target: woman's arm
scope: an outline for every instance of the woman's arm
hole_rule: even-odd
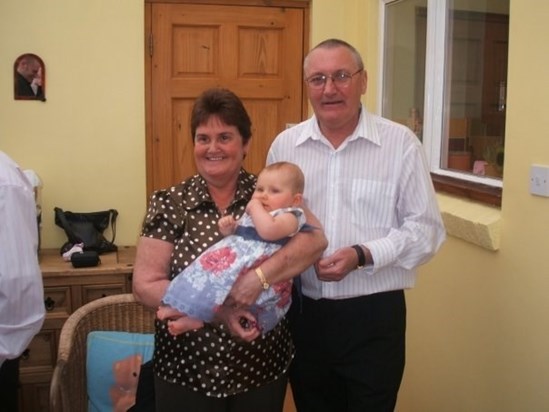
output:
[[[320,223],[308,208],[303,207],[308,224],[317,228],[309,231],[300,231],[283,247],[272,256],[261,264],[261,269],[265,276],[267,283],[271,285],[293,278],[315,263],[321,256],[328,244]],[[238,277],[234,283],[227,299],[226,304],[234,307],[247,308],[255,302],[263,290],[262,284],[255,270],[251,270]]]
[[[145,237],[140,237],[138,242],[133,274],[132,290],[136,300],[152,308],[157,308],[160,304],[166,290],[169,284],[169,269],[170,259],[173,248],[173,244],[162,240]]]

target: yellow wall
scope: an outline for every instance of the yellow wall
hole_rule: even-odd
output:
[[[549,329],[545,318],[549,312],[549,262],[549,199],[531,196],[528,192],[528,174],[531,163],[549,164],[549,106],[547,102],[549,57],[534,40],[549,37],[549,1],[511,1],[510,52],[505,176],[500,251],[491,252],[458,239],[450,237],[434,260],[421,269],[417,287],[408,292],[408,340],[407,365],[398,405],[399,412],[541,411],[549,409]],[[76,210],[96,210],[115,206],[119,211],[118,244],[134,244],[145,206],[143,23],[143,2],[131,0],[53,0],[6,0],[0,2],[0,147],[26,167],[33,167],[44,180],[43,201],[45,211],[43,235],[45,246],[58,247],[65,237],[53,224],[53,206]],[[311,45],[327,37],[341,37],[356,45],[365,58],[370,80],[366,104],[372,111],[376,108],[378,60],[378,0],[313,0]],[[47,103],[14,101],[12,97],[12,63],[24,51],[39,54],[47,65]]]
[[[43,213],[42,246],[59,248],[66,238],[62,230],[53,224],[53,210],[55,206],[74,211],[95,211],[115,207],[120,213],[117,226],[116,244],[135,244],[141,221],[145,211],[144,56],[143,50],[144,12],[143,3],[132,0],[107,1],[61,0],[48,1],[36,0],[5,0],[0,3],[0,148],[20,163],[21,167],[34,169],[43,181],[42,195]],[[46,103],[35,101],[14,101],[13,96],[13,62],[22,53],[35,53],[43,59],[46,67]]]

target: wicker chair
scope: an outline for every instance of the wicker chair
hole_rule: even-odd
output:
[[[61,412],[86,411],[88,404],[86,374],[86,345],[88,333],[95,330],[136,332],[141,333],[153,333],[155,313],[136,301],[132,294],[120,294],[106,297],[89,302],[72,313],[63,326],[60,337],[57,361],[53,374],[50,389],[50,408],[52,412]]]

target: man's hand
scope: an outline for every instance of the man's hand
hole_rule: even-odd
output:
[[[319,280],[327,282],[336,282],[341,280],[350,272],[356,269],[358,264],[358,259],[356,251],[351,247],[345,247],[335,251],[332,255],[322,258],[315,264],[316,273]],[[368,250],[366,254],[367,257],[366,262],[371,264],[371,258]]]

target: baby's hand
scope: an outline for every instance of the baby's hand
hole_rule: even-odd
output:
[[[260,200],[252,197],[252,198],[248,203],[246,207],[246,212],[251,215],[254,209],[259,207],[259,208],[263,209],[263,206]]]
[[[228,215],[223,217],[218,221],[218,226],[221,233],[226,236],[234,232],[236,225],[236,221],[232,215]]]

